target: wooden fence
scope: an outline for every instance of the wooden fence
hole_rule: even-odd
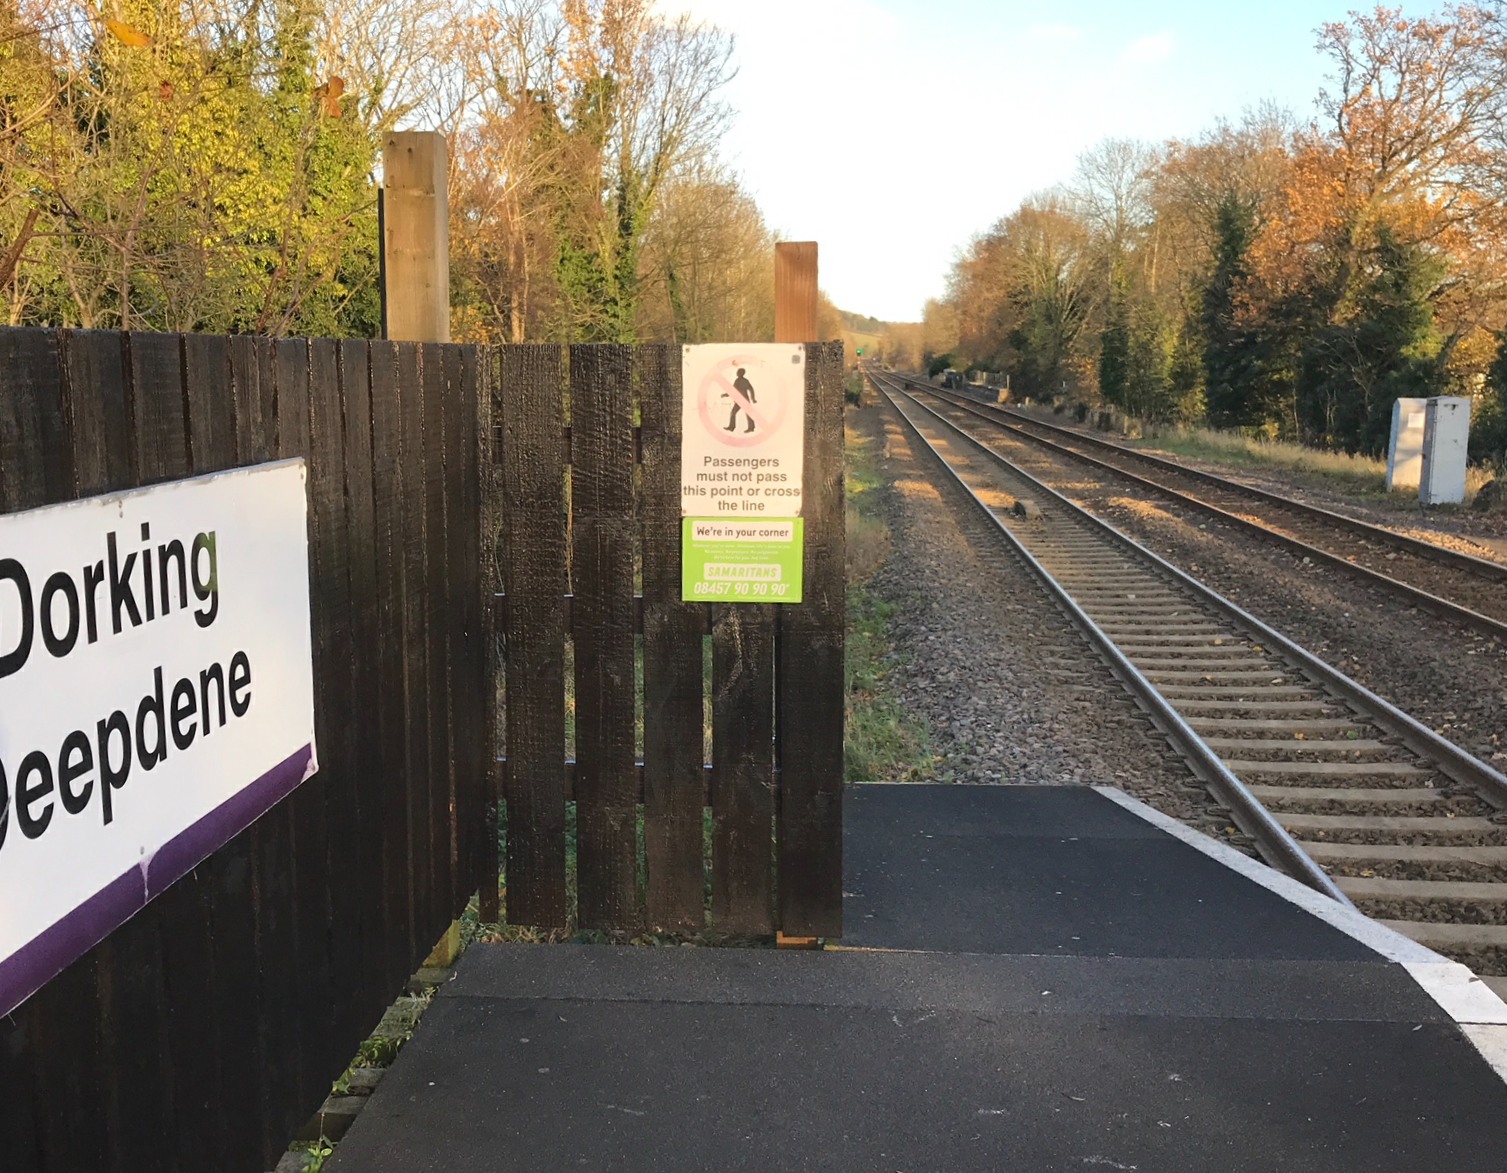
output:
[[[719,605],[681,601],[680,524],[681,353],[678,345],[504,346],[484,428],[495,437],[484,492],[488,532],[497,534],[492,567],[503,656],[491,664],[507,699],[496,735],[505,821],[505,916],[514,924],[610,929],[665,929],[818,936],[840,935],[844,579],[842,477],[842,344],[808,344],[803,511],[805,532],[804,603]],[[483,879],[483,916],[491,918],[496,885]],[[707,764],[705,710],[710,707],[711,761]]]
[[[320,772],[283,803],[174,886],[0,1024],[0,1166],[9,1171],[269,1170],[413,971],[475,890],[486,777],[475,409],[481,366],[477,350],[460,346],[44,331],[0,329],[0,513],[293,455],[309,460],[311,592]]]
[[[544,926],[837,935],[841,928],[842,631],[844,610],[840,343],[807,348],[804,603],[718,606],[680,601],[680,350],[673,346],[501,347],[0,329],[0,513],[295,455],[308,458],[314,671],[320,772],[0,1023],[0,1166],[7,1170],[269,1170],[408,977],[479,888],[483,917]]]

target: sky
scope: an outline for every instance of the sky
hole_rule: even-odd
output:
[[[1032,193],[1071,179],[1077,155],[1105,138],[1187,139],[1263,100],[1274,100],[1308,121],[1328,68],[1314,48],[1316,27],[1362,5],[1353,0],[1083,0],[1054,4],[1001,0],[661,0],[664,10],[689,12],[735,35],[737,74],[723,94],[736,113],[723,152],[782,239],[818,241],[821,286],[841,308],[891,321],[919,321],[925,299],[944,293],[947,271],[960,248]],[[1402,3],[1409,16],[1437,11],[1435,4]]]

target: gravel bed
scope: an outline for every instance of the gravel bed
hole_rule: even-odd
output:
[[[1359,499],[1319,483],[1284,476],[1280,471],[1228,464],[1193,457],[1159,448],[1153,439],[1126,447],[1178,462],[1193,468],[1391,529],[1478,557],[1507,562],[1507,511],[1482,512],[1466,506],[1425,509],[1410,495],[1374,495]],[[1069,417],[1033,407],[1025,412],[1053,425],[1079,431],[1094,438],[1115,441],[1119,438],[1085,427],[1075,427]]]
[[[1247,848],[1219,808],[1082,637],[1019,562],[1003,551],[957,490],[936,491],[941,482],[929,453],[914,453],[907,434],[889,407],[869,405],[852,411],[852,426],[877,437],[884,512],[892,533],[892,554],[869,584],[873,592],[896,607],[888,633],[900,661],[891,678],[903,704],[930,726],[939,780],[966,783],[1115,784],[1163,812]]]

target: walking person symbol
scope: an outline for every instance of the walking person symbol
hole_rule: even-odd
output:
[[[734,389],[743,396],[747,404],[752,404],[757,402],[753,385],[746,377],[746,368],[739,368],[733,384]],[[738,399],[725,390],[721,397],[732,399],[729,421],[723,430],[735,432],[737,417],[740,409]],[[754,432],[756,428],[755,420],[751,414],[745,411],[745,434]]]

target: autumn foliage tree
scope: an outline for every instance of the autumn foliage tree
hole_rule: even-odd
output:
[[[1219,124],[1198,139],[1154,148],[1111,141],[1086,154],[1072,183],[1046,197],[1034,197],[974,241],[954,269],[949,297],[959,317],[973,325],[962,337],[968,361],[992,365],[1038,388],[1033,372],[1045,365],[1079,373],[1066,388],[1152,419],[1201,419],[1354,451],[1375,451],[1383,443],[1392,400],[1401,395],[1482,394],[1507,316],[1507,29],[1499,9],[1457,4],[1421,18],[1383,7],[1320,27],[1316,43],[1332,74],[1308,125],[1272,108],[1257,109],[1235,124]],[[1053,338],[1024,328],[1042,298],[1011,242],[1045,201],[1075,226],[1078,330]]]

